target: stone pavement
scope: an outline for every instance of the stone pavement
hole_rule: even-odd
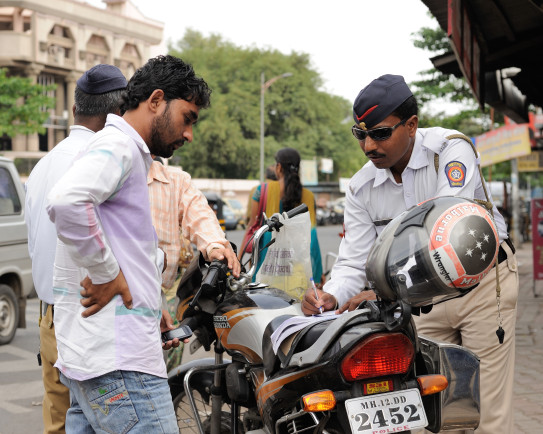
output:
[[[515,393],[514,399],[515,433],[523,434],[543,432],[543,282],[538,280],[535,293],[539,296],[534,296],[532,242],[526,242],[517,247],[517,256],[519,264],[519,271],[520,287],[517,311],[516,340]]]

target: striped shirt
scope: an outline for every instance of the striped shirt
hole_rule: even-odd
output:
[[[159,241],[159,247],[166,253],[167,267],[162,276],[163,281],[162,285],[166,290],[172,287],[176,279],[181,247],[180,230],[184,238],[189,240],[206,256],[213,247],[225,247],[229,245],[214,213],[203,194],[193,185],[189,174],[174,166],[166,166],[154,160],[147,176],[152,218]]]

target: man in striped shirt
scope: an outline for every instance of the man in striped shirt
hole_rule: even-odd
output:
[[[204,195],[193,185],[189,174],[174,166],[165,166],[155,158],[147,175],[152,218],[158,238],[158,246],[166,253],[167,265],[162,275],[162,289],[168,301],[169,312],[174,320],[177,301],[175,296],[176,288],[175,282],[178,276],[178,266],[182,249],[182,242],[189,241],[208,259],[221,259],[234,253],[220,226],[215,214],[209,205]],[[168,351],[167,357],[167,367],[168,371],[179,364],[182,354],[182,346]],[[239,272],[239,262],[234,257],[234,271]]]

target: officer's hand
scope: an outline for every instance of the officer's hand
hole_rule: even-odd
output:
[[[338,309],[336,313],[340,314],[346,311],[351,311],[357,309],[360,304],[361,303],[366,300],[376,300],[376,296],[374,292],[370,290],[365,290],[355,296],[354,296]]]
[[[208,256],[209,261],[216,260],[222,261],[226,258],[228,268],[232,270],[234,277],[239,277],[241,269],[240,263],[236,255],[231,247],[221,247],[217,248],[213,248],[210,252]]]
[[[87,309],[82,312],[82,316],[86,318],[98,312],[113,299],[114,295],[120,295],[126,308],[131,309],[132,307],[132,297],[126,281],[121,270],[115,279],[105,284],[93,284],[90,278],[87,276],[80,284],[83,288],[80,292],[80,294],[83,298],[80,303]]]
[[[305,293],[302,302],[302,312],[306,315],[312,315],[320,313],[319,309],[321,306],[323,311],[328,311],[333,310],[336,306],[337,302],[334,296],[328,293],[321,290],[317,289],[318,301],[315,296],[315,291],[312,289],[308,289]]]

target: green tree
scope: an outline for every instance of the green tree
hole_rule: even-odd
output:
[[[43,124],[47,119],[49,115],[47,109],[54,108],[55,100],[47,94],[49,91],[54,90],[55,86],[45,86],[33,84],[30,78],[14,76],[8,76],[6,69],[0,69],[0,136],[5,134],[11,137],[20,134],[29,134],[37,132],[42,133],[45,131]]]
[[[274,82],[265,92],[265,166],[274,163],[273,158],[277,150],[287,146],[296,148],[304,159],[332,158],[334,162],[334,173],[332,178],[352,176],[363,164],[363,156],[346,123],[351,121],[351,106],[348,100],[319,91],[322,81],[318,73],[311,68],[309,55],[293,51],[289,56],[272,49],[240,48],[216,35],[204,38],[200,32],[188,30],[183,39],[170,48],[170,53],[192,64],[197,74],[203,77],[212,89],[211,107],[201,112],[200,119],[195,129],[194,143],[177,150],[172,163],[182,165],[195,177],[232,178],[258,178],[260,163],[260,99],[261,73],[264,72],[266,80],[288,72],[293,75]]]
[[[504,124],[503,114],[494,112],[490,115],[491,111],[488,107],[482,112],[465,79],[442,73],[434,68],[420,72],[421,79],[410,83],[416,97],[420,104],[421,110],[419,125],[423,127],[439,126],[460,131],[471,137],[480,135],[494,127],[494,128]],[[443,55],[451,51],[449,40],[445,32],[439,27],[435,29],[423,28],[413,34],[415,46],[425,50],[431,55],[436,56]],[[509,180],[511,173],[510,162],[502,162],[489,167],[483,168],[483,174],[487,180]],[[429,103],[437,100],[460,104],[465,108],[452,115],[447,115],[443,112],[431,113],[425,109]],[[521,173],[521,180],[526,177]]]
[[[422,107],[426,103],[439,99],[448,102],[467,104],[470,110],[477,108],[477,104],[473,97],[469,87],[464,79],[442,73],[434,68],[420,72],[421,79],[411,83],[416,89],[414,93],[418,101]],[[440,28],[433,29],[425,27],[412,35],[414,37],[413,42],[414,46],[427,51],[429,55],[439,56],[450,52],[450,45],[446,33]]]

